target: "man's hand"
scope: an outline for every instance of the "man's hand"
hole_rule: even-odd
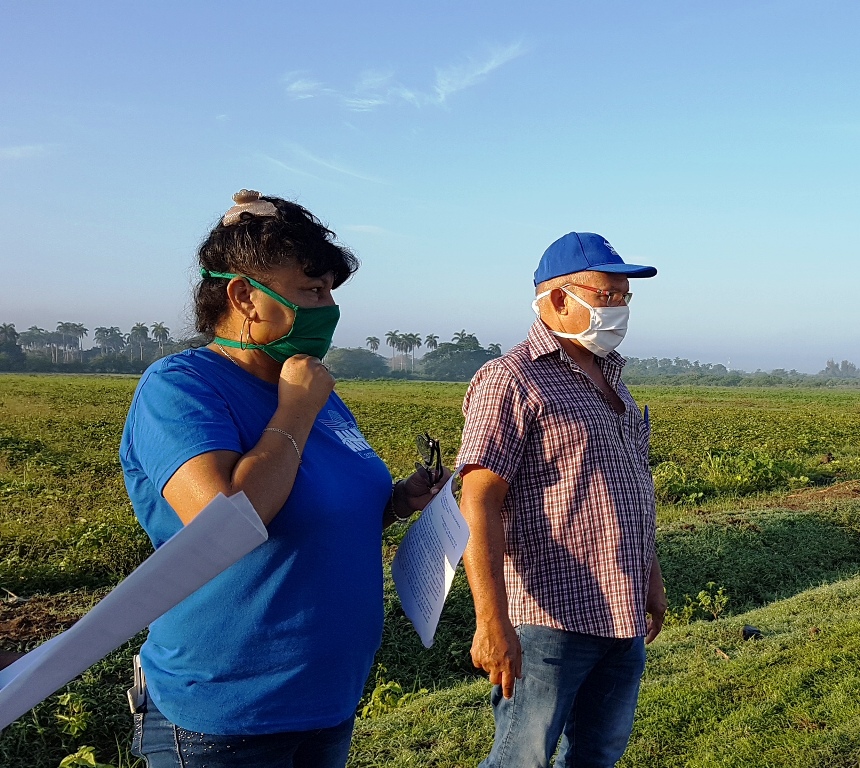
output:
[[[668,607],[660,566],[655,553],[649,577],[648,593],[646,599],[646,615],[647,613],[645,643],[650,644],[658,635],[662,629],[665,614]]]
[[[473,641],[471,653],[474,666],[486,670],[492,683],[501,685],[506,699],[513,695],[514,681],[522,675],[522,652],[519,640],[510,621],[504,577],[505,532],[501,517],[501,509],[510,485],[505,480],[488,469],[475,465],[464,467],[462,478],[461,510],[469,526],[470,536],[463,559],[476,610],[477,629]]]
[[[513,694],[515,679],[522,677],[522,652],[519,640],[512,625],[506,620],[502,625],[483,623],[479,623],[473,639],[471,655],[474,666],[488,672],[490,682],[495,685],[501,685],[504,697],[508,700]]]

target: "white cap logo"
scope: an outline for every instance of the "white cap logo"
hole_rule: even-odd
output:
[[[613,255],[620,258],[619,254],[617,252],[614,248],[608,241],[604,240],[604,244]]]

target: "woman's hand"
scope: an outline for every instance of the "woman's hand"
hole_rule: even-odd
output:
[[[423,510],[432,499],[444,486],[450,478],[452,473],[447,467],[443,467],[441,476],[436,483],[431,483],[429,472],[420,465],[417,470],[402,482],[403,490],[403,500],[408,512]],[[398,500],[395,494],[395,505]]]
[[[211,451],[194,457],[181,466],[166,484],[163,495],[186,525],[220,492],[228,496],[240,491],[245,492],[264,524],[268,525],[280,510],[291,492],[301,461],[301,455],[316,418],[334,388],[335,381],[318,358],[300,354],[287,359],[282,367],[278,383],[278,407],[256,445],[243,455],[230,451]]]
[[[302,354],[297,354],[287,359],[282,367],[278,384],[279,400],[279,407],[296,408],[315,417],[325,404],[335,385],[335,381],[324,364],[317,358]]]

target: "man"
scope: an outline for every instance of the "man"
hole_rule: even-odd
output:
[[[477,627],[471,651],[474,665],[489,672],[496,728],[495,742],[482,768],[547,766],[557,747],[556,767],[599,768],[614,766],[628,744],[645,657],[644,646],[661,631],[666,602],[655,546],[655,501],[648,459],[649,428],[620,377],[624,359],[614,350],[627,329],[630,278],[655,276],[654,267],[626,264],[603,236],[572,232],[553,243],[544,254],[535,273],[537,319],[524,342],[482,368],[472,380],[464,401],[465,427],[458,463],[464,465],[461,507],[472,531],[464,560],[476,608]]]

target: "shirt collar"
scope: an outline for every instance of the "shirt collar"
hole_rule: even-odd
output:
[[[582,370],[576,362],[570,357],[550,330],[541,319],[537,317],[528,334],[529,352],[532,360],[557,353],[560,360],[569,364],[578,371]],[[613,351],[604,358],[597,358],[598,362],[608,383],[615,389],[626,361],[617,351]]]

